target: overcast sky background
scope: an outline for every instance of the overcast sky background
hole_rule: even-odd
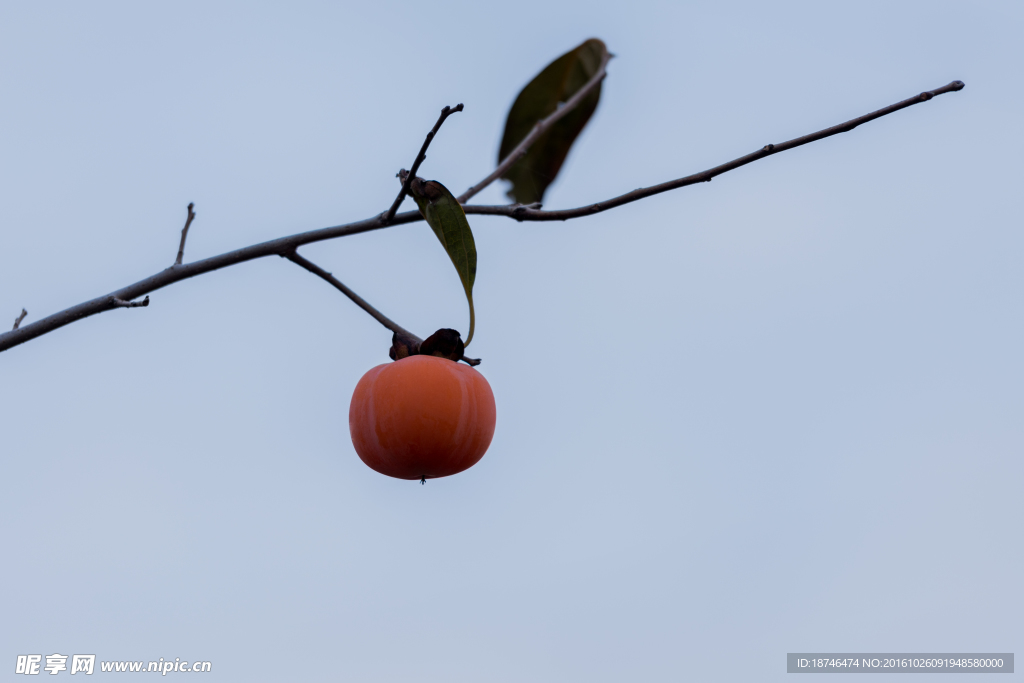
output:
[[[553,58],[596,35],[615,53],[598,110],[545,199],[547,208],[567,208],[691,173],[961,79],[967,87],[816,144],[775,156],[706,183],[563,225],[471,216],[478,249],[476,355],[497,399],[498,424],[491,450],[471,471],[424,485],[385,478],[361,464],[348,439],[347,405],[359,376],[386,359],[391,335],[327,284],[277,257],[230,268],[153,293],[151,307],[97,315],[0,355],[0,677],[13,676],[16,654],[93,653],[101,660],[211,660],[215,681],[574,681],[783,680],[786,652],[1002,652],[1023,650],[1024,240],[1021,221],[1024,5],[1018,2],[702,3],[540,3],[3,3],[0,7],[0,318],[8,327],[23,306],[31,321],[151,275],[173,263],[188,202],[197,204],[185,258],[190,261],[283,235],[369,217],[387,208],[441,106],[466,103],[436,138],[421,172],[459,193],[492,170],[507,110],[520,88]],[[440,327],[468,325],[459,279],[426,224],[419,223],[310,246],[301,251],[422,337]],[[505,201],[497,184],[478,197],[483,204]]]

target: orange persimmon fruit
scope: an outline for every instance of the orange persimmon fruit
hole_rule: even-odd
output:
[[[496,412],[493,394],[487,380],[473,368],[445,358],[425,355],[416,355],[372,368],[358,382],[350,403],[349,426],[355,450],[364,463],[377,472],[400,479],[419,480],[449,476],[466,470],[482,458],[492,439],[496,420]]]

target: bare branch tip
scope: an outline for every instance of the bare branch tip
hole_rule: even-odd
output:
[[[389,209],[383,215],[379,220],[382,224],[387,224],[392,220],[409,190],[409,184],[416,175],[419,167],[426,157],[426,152],[433,139],[443,123],[450,114],[463,109],[461,102],[454,109],[448,106],[443,108],[439,117],[433,128],[427,134],[425,140],[407,175],[403,177],[404,168],[396,177],[403,178],[403,182],[401,190]]]
[[[183,260],[185,244],[190,226],[197,214],[193,211],[194,203],[190,202],[187,207],[187,217],[182,232],[179,248],[174,265],[181,265]]]
[[[19,329],[21,323],[27,315],[27,311],[23,308],[20,314],[16,319],[13,326],[12,331]]]

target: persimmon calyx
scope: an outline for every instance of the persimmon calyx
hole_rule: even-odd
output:
[[[456,329],[444,328],[437,331],[421,343],[409,336],[395,332],[393,336],[393,342],[388,355],[395,361],[414,355],[426,355],[444,358],[457,362],[463,358],[465,348],[460,334]]]
[[[419,339],[399,332],[393,332],[392,346],[389,351],[389,355],[391,359],[397,361],[413,355],[418,355],[419,349],[421,343]]]
[[[449,359],[453,361],[458,361],[463,357],[465,348],[461,335],[457,330],[446,328],[439,330],[422,342],[419,351],[420,355],[430,355]]]

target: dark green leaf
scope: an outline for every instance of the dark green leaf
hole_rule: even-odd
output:
[[[453,262],[461,280],[468,300],[470,312],[470,324],[465,346],[469,345],[474,333],[475,317],[472,294],[477,264],[477,257],[473,235],[462,207],[448,189],[436,181],[425,181],[420,178],[414,178],[410,185],[410,193],[413,197],[426,221],[431,227]]]
[[[607,53],[604,43],[598,39],[590,39],[552,62],[520,92],[509,113],[498,157],[499,163],[526,137],[537,123],[556,111],[559,105],[567,101],[597,73]],[[596,109],[602,87],[598,85],[575,109],[559,120],[532,145],[526,155],[509,168],[502,178],[513,182],[508,194],[515,202],[526,204],[542,201],[546,189],[555,179],[572,145]]]

